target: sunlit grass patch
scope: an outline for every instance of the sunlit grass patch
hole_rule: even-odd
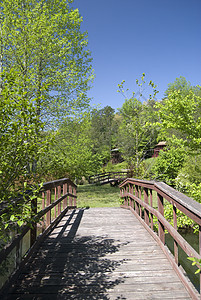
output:
[[[77,191],[77,195],[78,197],[77,202],[77,206],[80,207],[119,207],[120,204],[119,199],[120,192],[119,187],[112,187],[108,184],[100,186],[96,185],[79,185]]]

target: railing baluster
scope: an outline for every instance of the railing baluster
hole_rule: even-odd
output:
[[[72,206],[72,197],[73,196],[69,195],[69,206]],[[70,183],[69,188],[69,193],[72,194],[72,186]]]
[[[158,231],[159,237],[163,244],[165,244],[165,235],[164,226],[158,219]],[[157,194],[158,206],[158,210],[161,215],[164,216],[164,209],[163,202],[163,198],[158,192]]]
[[[7,244],[4,248],[0,250],[0,265],[12,254],[15,260],[13,264],[13,268],[8,270],[8,275],[5,281],[10,278],[12,278],[12,274],[16,267],[21,266],[21,263],[25,263],[34,248],[28,252],[28,251],[32,246],[36,245],[36,238],[39,243],[41,238],[43,239],[44,235],[48,233],[50,229],[54,227],[57,221],[61,216],[61,202],[63,201],[63,197],[61,197],[61,191],[63,187],[64,194],[67,194],[64,198],[68,197],[67,189],[67,184],[71,184],[71,196],[74,200],[75,207],[76,205],[76,185],[67,178],[65,178],[49,182],[44,183],[41,191],[42,195],[42,209],[37,213],[37,198],[34,198],[28,202],[26,202],[30,204],[31,213],[31,229],[29,224],[24,224],[20,231],[21,232],[10,232],[13,233],[13,237],[11,243]],[[21,246],[24,241],[24,237],[30,232],[29,242],[26,253],[24,253],[24,248]],[[37,237],[37,225],[38,221],[42,226],[42,234]],[[8,213],[8,207],[5,202],[3,209],[0,209],[0,216],[5,213]],[[51,192],[54,188],[54,200],[51,204]],[[54,219],[51,223],[51,211],[54,209]],[[20,200],[15,198],[13,201],[14,205]],[[55,207],[58,207],[56,211]],[[56,213],[58,215],[56,218]],[[67,212],[68,206],[66,210]]]
[[[135,209],[137,214],[139,215],[139,205],[137,201],[135,201]],[[136,184],[135,186],[135,196],[138,197],[139,193],[139,188]]]
[[[153,194],[151,188],[150,191],[150,206],[153,207]],[[150,213],[151,219],[151,228],[153,231],[153,215],[154,214]]]
[[[131,206],[134,210],[134,201],[131,197]],[[133,184],[131,184],[131,193],[133,196]]]
[[[142,199],[142,191],[140,186],[139,189],[139,199]],[[142,207],[139,203],[140,216],[142,219]]]
[[[126,206],[130,205],[129,204],[129,198],[130,197],[126,196]],[[127,184],[126,189],[127,194],[129,191],[129,184]]]
[[[132,200],[130,196],[129,199],[129,206],[132,206]],[[129,194],[131,194],[131,184],[129,182]]]
[[[130,207],[131,210],[158,243],[170,261],[178,275],[186,287],[192,299],[198,299],[196,290],[189,283],[189,279],[186,279],[186,275],[183,273],[182,268],[179,268],[179,253],[178,248],[180,246],[187,256],[196,258],[201,260],[201,205],[197,202],[162,182],[158,182],[129,178],[120,185],[120,190],[125,192],[121,194],[124,199],[125,207],[126,205],[126,189],[129,185],[130,201],[128,202],[135,206],[134,210]],[[177,209],[190,218],[199,225],[199,253],[184,239],[177,229]],[[172,226],[169,219],[168,221],[164,216],[164,201],[167,201],[173,205],[173,219],[174,225]],[[174,260],[172,257],[165,244],[165,228],[173,238],[174,242]],[[158,218],[158,237],[154,231],[154,217]],[[153,205],[155,193],[157,194],[158,209]],[[142,216],[141,208],[144,208],[144,219],[139,218]],[[144,197],[142,197],[142,187],[144,190]],[[200,274],[200,291],[201,289],[201,272]],[[135,185],[135,196],[133,195],[134,189],[132,189]]]
[[[125,207],[126,205],[126,196],[124,196],[124,202]],[[124,186],[124,195],[126,194],[126,186]]]
[[[67,183],[64,183],[63,186],[63,194],[64,196],[67,192]],[[63,201],[63,211],[67,206],[67,196],[66,196]]]
[[[176,209],[176,205],[173,205],[173,215],[174,229],[178,230],[177,229],[177,216]],[[174,255],[176,264],[178,265],[178,244],[174,239]]]
[[[75,196],[74,199],[74,205],[76,208],[77,203],[76,202],[76,188],[74,186],[73,191],[73,195]]]
[[[54,209],[54,219],[56,219],[57,213],[57,206],[55,206]],[[57,199],[57,187],[54,188],[55,194],[54,201],[58,200]]]
[[[49,206],[51,203],[51,190],[47,190],[46,195],[46,206]],[[50,224],[51,222],[51,210],[49,210],[46,215],[46,220],[47,228]]]
[[[45,215],[44,217],[43,215],[42,220],[42,231],[43,233],[46,227]],[[42,211],[45,207],[45,192],[42,192]]]
[[[61,213],[61,202],[59,202],[58,205],[58,217]],[[61,186],[58,186],[58,198],[62,197],[61,196]]]
[[[145,222],[149,227],[149,211],[146,209],[144,209],[145,218]],[[146,204],[150,204],[148,202],[148,188],[144,188],[144,201]]]

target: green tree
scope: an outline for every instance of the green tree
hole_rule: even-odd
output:
[[[165,98],[167,98],[169,94],[175,91],[180,91],[184,96],[187,95],[192,88],[191,83],[186,80],[185,77],[181,76],[178,78],[176,78],[174,82],[169,84],[168,83],[168,87],[164,94]]]
[[[98,154],[93,153],[93,141],[90,134],[91,124],[90,113],[85,113],[80,117],[66,118],[64,122],[60,125],[59,129],[55,133],[55,137],[53,145],[45,155],[40,161],[39,171],[41,172],[44,177],[48,180],[52,178],[65,177],[69,177],[74,180],[75,179],[80,179],[84,176],[86,177],[95,173],[100,169],[102,163],[101,156]]]
[[[0,201],[12,199],[24,186],[24,181],[28,180],[30,164],[39,160],[46,146],[44,126],[51,125],[54,129],[64,116],[73,115],[74,111],[84,110],[88,105],[89,100],[86,95],[92,77],[91,58],[87,46],[87,34],[80,31],[81,17],[78,10],[71,7],[72,1],[60,0],[35,0],[31,1],[25,0],[0,0],[0,7],[0,121],[1,129],[0,136],[1,140],[0,177],[1,181],[0,196]],[[24,206],[22,204],[21,211],[22,219]]]
[[[18,191],[21,187],[19,179],[30,174],[28,174],[27,163],[33,160],[33,158],[37,159],[39,155],[43,150],[43,144],[41,140],[41,132],[43,125],[38,118],[35,111],[34,102],[30,103],[30,101],[23,97],[23,89],[19,84],[17,74],[13,73],[4,76],[5,84],[1,95],[0,108],[0,129],[1,131],[0,136],[1,140],[0,157],[0,174],[1,182],[0,187],[1,191],[0,198],[1,201],[7,199],[8,195],[7,191],[15,194],[16,191],[15,186],[17,180]]]
[[[168,149],[169,150],[161,151],[160,150],[159,155],[155,160],[154,164],[152,167],[150,171],[151,176],[153,180],[162,181],[168,184],[168,185],[175,186],[175,178],[176,178],[184,163],[185,157],[185,153],[184,149],[181,144],[181,147],[177,147],[173,146]]]
[[[156,87],[151,80],[149,84],[153,88],[154,92],[152,96],[146,101],[142,102],[135,97],[135,92],[129,99],[125,94],[124,85],[124,81],[119,85],[118,85],[120,93],[125,97],[125,101],[122,106],[119,110],[119,114],[123,118],[119,127],[119,135],[118,142],[124,159],[128,162],[128,166],[132,169],[136,177],[145,175],[144,172],[145,171],[143,165],[145,158],[150,157],[150,151],[156,143],[157,133],[157,128],[153,124],[157,119],[157,115],[155,109],[154,102],[155,104]],[[142,84],[146,84],[144,78],[145,77],[144,73],[141,79],[141,83],[136,79],[137,86],[141,88]]]
[[[163,101],[156,104],[160,121],[158,125],[160,128],[160,135],[161,139],[166,140],[170,146],[171,150],[161,154],[161,158],[157,162],[158,166],[155,165],[154,172],[162,179],[172,184],[176,184],[177,188],[183,191],[185,190],[184,181],[188,185],[196,182],[198,184],[200,179],[198,175],[198,166],[195,162],[196,157],[199,158],[200,152],[201,130],[201,120],[200,116],[201,102],[201,98],[199,94],[200,87],[193,87],[182,78],[182,84],[179,85],[180,81],[172,85],[173,89],[168,93],[166,98]],[[169,171],[173,168],[168,164],[172,164],[172,160],[175,165],[175,171]],[[192,179],[188,180],[187,181],[187,177]],[[180,158],[177,154],[180,153]],[[163,174],[162,178],[160,174]]]
[[[143,176],[144,170],[142,167],[144,159],[150,156],[150,151],[156,143],[157,133],[155,127],[150,126],[151,122],[151,111],[150,107],[147,102],[142,104],[139,100],[132,98],[125,101],[122,107],[119,111],[122,117],[122,121],[119,130],[119,145],[124,159],[127,161],[130,168],[133,169],[134,176]]]
[[[5,89],[11,88],[12,94],[12,84],[7,85],[7,80],[3,74],[15,73],[15,82],[20,90],[20,99],[24,99],[24,102],[29,103],[31,107],[35,108],[35,116],[40,124],[50,125],[55,127],[61,121],[64,116],[71,115],[76,111],[83,110],[87,107],[89,101],[86,96],[86,92],[89,87],[89,83],[92,78],[91,61],[90,53],[87,49],[87,34],[80,31],[80,26],[82,19],[78,10],[71,7],[72,1],[46,0],[37,1],[19,0],[20,1],[8,0],[0,1],[0,36],[1,40],[0,53],[0,94],[3,94]],[[27,164],[35,165],[37,160],[33,155],[33,160],[27,158]]]
[[[0,141],[1,145],[0,150],[0,202],[4,202],[8,207],[7,213],[0,216],[0,237],[2,241],[6,241],[10,237],[9,232],[16,228],[16,224],[21,225],[30,219],[30,206],[27,207],[25,199],[23,199],[13,206],[12,201],[21,194],[22,196],[28,187],[27,183],[34,181],[29,171],[28,164],[38,159],[40,155],[46,150],[46,144],[41,135],[43,127],[43,125],[36,114],[34,102],[30,102],[28,99],[24,98],[23,87],[20,86],[17,74],[14,71],[8,74],[4,74],[4,88],[0,97]],[[36,182],[36,178],[34,178],[35,184]]]
[[[21,80],[24,91],[24,97],[34,102],[38,116],[49,124],[67,114],[72,114],[72,109],[77,110],[89,103],[86,94],[92,75],[90,54],[87,48],[87,37],[86,33],[81,33],[80,26],[82,20],[77,9],[71,8],[70,3],[73,1],[59,0],[45,0],[39,1],[35,0],[31,1],[25,0],[5,0],[1,2],[1,36],[2,40],[1,53],[1,69],[9,72],[11,67],[15,69],[18,75]]]
[[[113,149],[113,137],[115,133],[114,122],[114,114],[115,110],[110,106],[107,106],[101,109],[94,109],[91,113],[91,137],[93,141],[93,152],[101,155],[104,162],[106,162],[110,159],[111,151],[112,147]]]
[[[162,103],[157,103],[156,106],[158,110],[160,121],[159,125],[161,129],[161,136],[166,139],[177,140],[177,143],[183,144],[188,148],[192,150],[200,149],[201,133],[201,118],[198,112],[201,108],[201,98],[195,94],[193,90],[190,90],[188,94],[184,96],[180,90],[176,90],[171,93],[168,96]],[[170,134],[173,132],[170,130],[174,130],[174,134]]]

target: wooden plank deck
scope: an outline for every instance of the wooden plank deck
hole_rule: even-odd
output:
[[[89,299],[133,299],[191,299],[160,248],[155,241],[133,215],[130,211],[119,208],[91,208],[85,210],[79,209],[69,211],[55,228],[40,246],[38,250],[25,266],[22,272],[12,288],[8,293],[6,299]]]

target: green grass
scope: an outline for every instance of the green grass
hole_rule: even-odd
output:
[[[111,163],[113,162],[109,162],[102,170],[102,172],[120,172],[120,171],[128,169],[128,163],[124,161],[122,163],[114,164]]]
[[[119,202],[120,196],[120,191],[119,187],[112,187],[108,184],[100,186],[96,185],[78,185],[77,194],[78,197],[77,202],[77,207],[119,207],[120,205],[120,200]]]

